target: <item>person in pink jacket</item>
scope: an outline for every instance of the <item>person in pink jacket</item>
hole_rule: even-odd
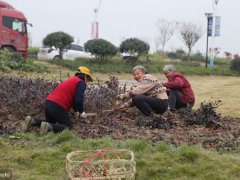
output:
[[[171,112],[175,112],[177,108],[178,109],[186,107],[191,107],[194,105],[195,101],[195,96],[192,88],[191,85],[184,75],[176,70],[176,69],[173,65],[169,64],[170,65],[165,65],[163,69],[163,72],[168,81],[163,83],[163,86],[167,88],[169,97],[169,107]]]
[[[155,78],[154,76],[150,75],[146,69],[142,66],[138,65],[139,66],[134,67],[132,73],[133,71],[133,75],[134,79],[139,83],[131,90],[119,95],[117,99],[123,100],[127,99],[130,101],[128,101],[121,106],[121,108],[127,108],[135,106],[145,115],[148,116],[155,114],[159,114],[163,113],[167,110],[168,106],[168,97],[166,92],[166,88],[163,87],[160,81]]]

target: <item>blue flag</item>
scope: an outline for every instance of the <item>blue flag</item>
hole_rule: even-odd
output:
[[[213,17],[209,17],[208,20],[208,36],[212,36],[212,32],[213,22]]]

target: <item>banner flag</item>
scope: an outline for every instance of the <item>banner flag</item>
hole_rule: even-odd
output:
[[[215,36],[220,36],[220,31],[221,17],[220,16],[216,16],[215,19]]]
[[[208,20],[208,36],[212,36],[213,20],[213,17],[209,17]]]

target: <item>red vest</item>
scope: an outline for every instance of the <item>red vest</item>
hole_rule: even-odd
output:
[[[48,95],[47,100],[48,100],[52,101],[56,103],[68,111],[71,107],[72,109],[74,97],[77,85],[80,81],[82,81],[79,77],[75,76],[72,77],[66,80],[61,83]]]

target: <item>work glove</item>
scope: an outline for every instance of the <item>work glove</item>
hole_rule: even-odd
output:
[[[87,113],[83,112],[78,116],[82,119],[86,119],[86,114]]]
[[[85,112],[81,112],[83,113],[80,113],[79,118],[80,116],[80,122],[84,123],[91,124],[91,121],[87,118],[87,114]]]

